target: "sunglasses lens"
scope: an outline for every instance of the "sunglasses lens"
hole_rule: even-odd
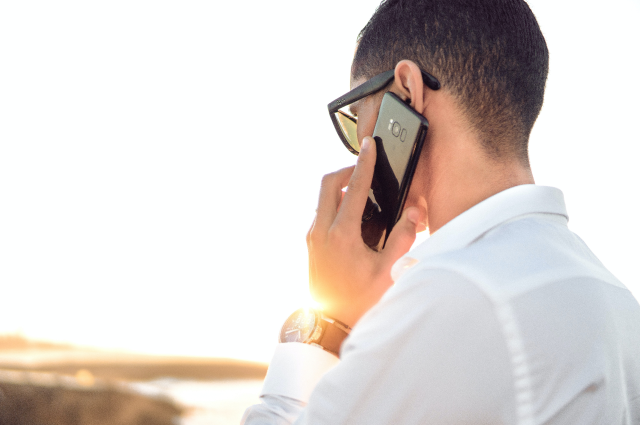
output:
[[[358,141],[357,134],[357,119],[349,114],[340,110],[335,113],[335,115],[342,131],[343,136],[349,144],[350,147],[356,152],[360,152],[360,145]]]

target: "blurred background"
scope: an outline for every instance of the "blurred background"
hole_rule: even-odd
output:
[[[349,90],[349,71],[357,34],[377,7],[379,0],[240,2],[118,0],[106,2],[57,1],[1,2],[0,10],[0,333],[14,338],[140,355],[235,359],[268,363],[282,322],[294,310],[309,303],[305,235],[313,219],[321,175],[354,163],[355,158],[342,146],[329,119],[326,104]],[[636,267],[640,229],[636,221],[640,178],[636,159],[640,143],[637,122],[640,115],[640,0],[612,0],[606,3],[586,0],[529,0],[552,54],[545,103],[529,143],[535,182],[563,189],[573,231],[580,235],[609,269],[640,299],[640,274]],[[220,387],[211,394],[242,394],[243,400],[256,400],[260,372],[244,387]]]

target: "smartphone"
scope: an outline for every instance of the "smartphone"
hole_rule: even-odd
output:
[[[372,183],[367,202],[362,218],[362,236],[365,243],[374,250],[379,251],[384,247],[392,229],[400,218],[428,129],[428,120],[393,93],[387,92],[383,97],[373,135],[376,145],[377,156]]]

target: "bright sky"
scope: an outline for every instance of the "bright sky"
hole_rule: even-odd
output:
[[[327,103],[347,91],[355,38],[377,6],[379,0],[303,2],[240,2],[120,0],[107,2],[35,1],[1,2],[0,13],[0,332],[20,332],[29,337],[150,353],[233,357],[268,361],[280,327],[286,316],[308,301],[305,235],[313,217],[321,175],[354,162],[335,134],[326,110]],[[562,188],[570,215],[570,228],[582,237],[606,266],[640,298],[638,202],[640,133],[636,127],[640,116],[640,0],[585,1],[533,0],[528,3],[538,18],[552,56],[544,107],[531,139],[531,160],[537,183]]]

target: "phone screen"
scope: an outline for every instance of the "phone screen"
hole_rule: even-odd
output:
[[[389,92],[384,95],[381,105],[373,135],[376,145],[377,156],[372,184],[362,220],[362,236],[366,244],[376,251],[383,248],[391,230],[400,217],[422,147],[428,126],[427,120],[394,94]]]

